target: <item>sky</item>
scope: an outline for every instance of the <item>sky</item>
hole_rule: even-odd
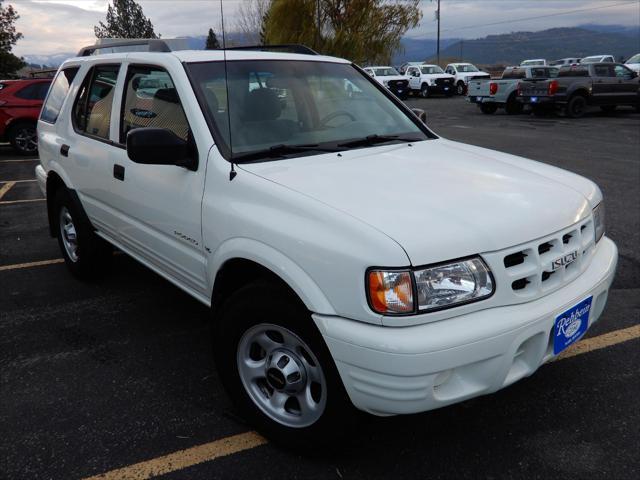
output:
[[[479,38],[487,35],[526,30],[533,31],[556,27],[567,27],[592,23],[611,25],[636,26],[640,24],[640,0],[441,0],[441,33],[443,38]],[[12,4],[20,16],[16,27],[24,36],[13,49],[15,55],[48,55],[58,53],[75,52],[83,46],[95,43],[93,26],[105,18],[108,0],[5,0],[3,5]],[[220,0],[138,0],[146,16],[151,19],[156,32],[167,38],[205,35],[210,27],[220,31]],[[424,15],[420,25],[406,34],[411,37],[418,38],[435,38],[436,32],[435,11],[436,0],[420,0]],[[234,30],[240,3],[248,0],[223,0],[226,31]]]

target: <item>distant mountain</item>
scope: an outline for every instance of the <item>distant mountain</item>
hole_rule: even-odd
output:
[[[44,67],[57,67],[61,64],[67,59],[75,56],[77,52],[68,52],[66,53],[61,53],[46,55],[32,54],[28,54],[23,56],[24,60],[29,64],[40,65]]]
[[[437,47],[437,41],[434,39],[425,39],[405,37],[401,40],[402,49],[395,54],[392,60],[393,65],[400,65],[408,61],[422,61],[436,55]],[[445,39],[441,39],[441,52],[449,46],[459,41],[457,38],[449,38]]]
[[[536,32],[516,32],[508,34],[492,35],[483,38],[471,40],[462,40],[451,45],[440,54],[444,57],[460,58],[466,61],[482,64],[495,64],[499,63],[516,64],[525,59],[537,58],[556,59],[566,57],[582,57],[598,54],[613,54],[617,59],[628,57],[640,51],[639,37],[633,34],[602,32],[584,28],[555,28]]]
[[[640,42],[640,25],[633,26],[617,25],[584,24],[582,25],[578,25],[577,28],[580,28],[593,31],[604,33],[616,33],[628,35],[634,35],[639,39],[636,41]]]

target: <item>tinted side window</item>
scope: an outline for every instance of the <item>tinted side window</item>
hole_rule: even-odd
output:
[[[15,97],[16,96],[23,99],[32,100],[43,100],[46,96],[48,90],[49,84],[48,82],[40,82],[38,83],[34,83],[27,86],[15,93]]]
[[[189,134],[189,126],[174,83],[166,70],[159,67],[146,67],[134,66],[129,68],[125,85],[125,97],[122,112],[120,143],[125,143],[127,133],[134,128],[149,127],[169,129],[179,137],[186,141]]]
[[[614,68],[615,72],[615,76],[619,78],[630,79],[632,79],[632,71],[625,67],[620,65],[616,65]]]
[[[79,69],[79,67],[72,67],[61,70],[57,75],[50,89],[49,95],[43,107],[40,119],[50,123],[55,123],[58,117],[60,110],[67,95],[71,84]]]
[[[599,77],[607,77],[612,76],[611,73],[610,69],[608,65],[595,65],[594,68],[595,75]]]
[[[109,138],[110,123],[112,106],[119,66],[111,65],[95,66],[88,74],[79,91],[74,108],[73,115],[74,126],[77,131],[105,139]]]

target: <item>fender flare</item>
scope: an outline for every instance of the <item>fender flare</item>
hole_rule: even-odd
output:
[[[264,243],[244,237],[237,237],[225,241],[217,249],[210,258],[207,264],[207,274],[212,294],[217,274],[227,261],[239,258],[252,261],[273,272],[295,292],[310,312],[332,315],[336,314],[335,310],[320,288],[315,282],[305,271],[282,252]]]
[[[46,192],[47,206],[47,213],[49,224],[49,229],[51,237],[57,237],[56,219],[54,217],[55,212],[53,210],[54,205],[53,192],[50,191],[50,179],[52,178],[51,173],[55,174],[60,180],[63,186],[67,191],[73,203],[80,215],[80,221],[84,222],[95,230],[89,218],[75,189],[71,187],[69,179],[54,168],[50,168],[47,174]]]

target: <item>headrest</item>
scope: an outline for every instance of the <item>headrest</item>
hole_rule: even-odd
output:
[[[179,98],[177,92],[175,88],[162,88],[155,91],[154,98],[167,102],[172,103],[179,103]]]
[[[274,90],[266,88],[261,88],[250,91],[245,100],[243,116],[245,121],[263,121],[274,120],[278,118],[282,111],[282,105],[280,100]]]

